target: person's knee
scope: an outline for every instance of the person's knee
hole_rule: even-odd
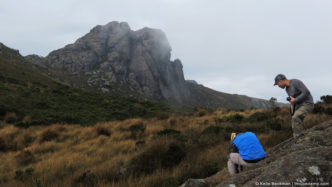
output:
[[[300,115],[295,115],[295,113],[292,117],[292,121],[295,122],[301,122],[301,120]]]

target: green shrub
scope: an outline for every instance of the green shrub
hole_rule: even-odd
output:
[[[26,167],[25,172],[28,176],[31,176],[33,174],[34,170],[34,168],[27,168]]]
[[[17,120],[17,117],[15,113],[11,112],[12,113],[6,113],[5,118],[4,118],[6,123],[10,124],[14,124]]]
[[[313,109],[313,113],[317,114],[320,113],[324,113],[325,112],[325,108],[322,106],[318,104],[315,104]]]
[[[165,128],[167,129],[162,130],[157,133],[158,136],[171,136],[176,137],[181,135],[181,132],[173,129]]]
[[[184,158],[186,154],[183,148],[183,147],[176,143],[172,142],[169,146],[167,151],[166,152],[163,156],[162,160],[161,161],[162,168],[171,168],[175,166],[180,163],[183,158]]]
[[[249,121],[254,122],[258,122],[263,121],[269,119],[269,115],[265,112],[257,112],[253,113],[251,116],[250,114]]]
[[[145,145],[145,141],[141,140],[137,141],[135,142],[137,143],[135,143],[137,147],[141,147],[141,146]]]
[[[33,154],[29,151],[22,151],[14,158],[16,158],[16,162],[20,165],[27,165],[33,162],[34,162],[35,158]]]
[[[23,181],[24,173],[24,171],[20,169],[18,170],[16,170],[15,173],[14,179],[17,180]]]
[[[209,134],[211,133],[218,134],[222,132],[223,132],[224,128],[219,126],[210,126],[206,127],[203,131],[202,134]]]
[[[96,131],[97,129],[97,132],[98,135],[110,136],[111,134],[111,133],[107,128],[103,127],[97,127]]]
[[[130,137],[134,139],[135,139],[142,135],[145,131],[146,127],[143,122],[139,122],[136,124],[131,125],[128,129],[128,131],[132,132],[131,133]]]
[[[0,119],[1,121],[4,117],[6,113],[7,109],[4,107],[6,106],[0,105]]]
[[[59,135],[58,132],[57,132],[54,130],[49,129],[45,130],[41,135],[41,139],[40,142],[49,141],[56,139]]]
[[[321,96],[321,100],[325,103],[329,104],[332,103],[332,95],[324,95],[326,96]]]
[[[228,134],[223,127],[217,126],[209,126],[203,130],[198,140],[198,143],[200,147],[204,147],[213,146],[224,141],[228,139]]]
[[[14,125],[19,128],[28,128],[30,124],[31,123],[29,123],[22,121],[17,121]]]
[[[143,133],[145,131],[146,127],[143,122],[139,122],[136,124],[131,125],[128,129],[130,132],[141,132]]]
[[[267,125],[270,129],[279,131],[280,129],[281,131],[281,123],[282,123],[280,119],[278,118],[275,119],[267,121]]]
[[[169,122],[170,126],[175,126],[177,122],[178,121],[174,118],[170,118],[172,119],[169,119]]]
[[[226,117],[226,116],[223,117],[219,119],[219,122],[239,122],[243,121],[244,117],[243,115],[237,113],[232,115]]]
[[[281,108],[279,107],[275,107],[274,109],[273,107],[273,112],[275,112],[276,113],[281,111]]]
[[[198,113],[197,111],[197,116],[201,117],[207,115],[209,112],[207,110],[203,109],[199,109]]]
[[[7,146],[5,141],[1,136],[0,139],[0,151],[6,151],[7,150]]]
[[[326,108],[325,113],[328,115],[332,115],[332,108],[331,107],[327,107],[329,108]]]
[[[130,163],[130,167],[129,167],[132,173],[137,175],[144,174],[149,174],[159,168],[171,168],[177,165],[182,161],[186,154],[186,153],[185,149],[183,145],[177,142],[157,142],[149,147],[144,151],[138,155],[133,158]]]
[[[96,185],[98,181],[98,177],[94,173],[89,170],[85,172],[84,171],[81,175],[80,174],[76,180],[77,183],[81,183],[85,186],[94,186]]]

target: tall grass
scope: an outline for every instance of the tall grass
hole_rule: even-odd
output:
[[[166,120],[150,119],[129,119],[122,121],[116,121],[98,124],[94,126],[86,126],[63,124],[54,124],[50,126],[32,126],[28,128],[21,128],[1,122],[0,133],[0,186],[178,186],[189,178],[203,178],[209,176],[226,167],[227,158],[230,148],[229,136],[230,132],[252,131],[257,134],[265,150],[270,148],[291,137],[292,132],[288,108],[282,108],[276,112],[271,109],[238,111],[221,109],[214,112],[200,110],[190,116],[173,116]],[[304,124],[305,128],[309,128],[331,117],[325,114],[308,114]]]

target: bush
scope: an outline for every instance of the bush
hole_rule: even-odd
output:
[[[332,95],[324,95],[326,96],[321,96],[321,100],[325,103],[330,104],[332,103]]]
[[[217,134],[221,133],[224,129],[223,127],[217,126],[210,126],[208,127],[207,127],[203,130],[202,134],[207,134],[212,133]]]
[[[159,168],[171,168],[177,165],[182,161],[186,154],[185,150],[183,145],[178,143],[174,141],[168,142],[164,140],[159,140],[150,146],[144,151],[138,155],[133,158],[130,163],[130,169],[133,174],[149,174]]]
[[[180,163],[183,158],[184,158],[186,154],[183,148],[178,144],[174,142],[173,142],[169,145],[168,149],[162,159],[161,166],[162,164],[162,168],[171,168],[175,166]]]
[[[270,129],[279,131],[280,129],[281,131],[281,120],[279,118],[275,118],[277,119],[269,120],[267,123],[267,125]]]
[[[18,149],[22,149],[26,147],[27,147],[32,144],[35,138],[31,136],[31,134],[27,132],[24,132],[24,133],[20,135],[20,136],[16,138],[17,142],[17,147]]]
[[[24,175],[24,174],[23,170],[19,169],[20,170],[16,170],[15,173],[14,179],[17,180],[23,181]]]
[[[258,122],[266,120],[270,117],[269,116],[267,113],[261,112],[257,112],[253,113],[251,116],[250,114],[249,121],[254,122]]]
[[[5,115],[7,110],[6,109],[3,105],[0,105],[0,120],[2,120]]]
[[[139,132],[139,131],[143,133],[144,132],[146,128],[144,124],[142,123],[144,122],[139,122],[139,123],[131,125],[128,129],[129,131],[134,132]]]
[[[111,134],[111,133],[107,128],[99,126],[99,127],[96,128],[98,136],[99,135],[110,136]]]
[[[145,131],[146,127],[143,122],[139,122],[136,124],[134,124],[129,127],[128,130],[129,131],[131,132],[131,138],[135,139],[139,136],[143,134]]]
[[[244,117],[243,115],[239,114],[236,113],[236,114],[231,115],[226,117],[226,116],[223,117],[219,119],[219,122],[239,122],[243,121]]]
[[[34,171],[34,168],[27,168],[26,167],[25,172],[21,169],[16,170],[15,173],[14,179],[17,180],[22,181],[22,183],[25,179],[30,178],[31,178],[32,175]]]
[[[17,120],[17,118],[16,114],[12,112],[13,113],[6,113],[5,118],[4,118],[6,123],[10,124],[14,124]]]
[[[85,172],[84,171],[81,175],[80,174],[76,180],[77,183],[83,183],[85,187],[86,186],[95,186],[98,181],[98,177],[93,173],[89,170]]]
[[[162,130],[157,133],[158,136],[168,136],[177,137],[181,135],[181,132],[173,129],[165,128],[167,129]]]
[[[169,119],[168,121],[170,125],[171,126],[175,126],[177,122],[178,121],[174,118]]]
[[[216,145],[216,144],[228,139],[228,134],[223,127],[215,126],[209,126],[202,131],[201,135],[198,140],[199,145],[202,147],[204,147]]]
[[[332,108],[330,107],[328,107],[325,111],[326,114],[328,115],[332,115]]]
[[[6,151],[7,150],[7,146],[5,141],[1,136],[0,139],[0,151]]]
[[[40,142],[49,141],[56,139],[59,135],[58,132],[57,132],[54,130],[49,129],[45,130],[41,135],[41,139]]]
[[[14,124],[14,125],[19,128],[28,128],[29,127],[29,123],[26,123],[22,121],[19,121]]]
[[[35,159],[34,155],[29,151],[22,151],[14,158],[16,158],[16,162],[20,165],[27,165],[33,162]]]
[[[320,113],[324,113],[325,112],[325,108],[322,106],[318,104],[315,104],[313,109],[313,113],[317,114]]]
[[[275,112],[276,113],[281,111],[281,108],[279,107],[275,107],[274,109],[273,107],[273,112]]]
[[[207,110],[201,109],[197,112],[197,116],[201,117],[207,115],[209,112]]]

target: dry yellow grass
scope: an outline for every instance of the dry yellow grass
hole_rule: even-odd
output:
[[[249,110],[237,112],[221,109],[211,113],[204,111],[193,116],[174,116],[166,120],[148,119],[150,120],[132,119],[103,123],[87,127],[77,125],[59,124],[48,126],[33,126],[26,129],[20,129],[12,125],[0,123],[0,136],[5,146],[0,155],[0,186],[121,186],[175,186],[190,177],[205,177],[225,167],[230,147],[229,142],[218,135],[209,134],[205,135],[213,141],[202,140],[202,134],[207,127],[214,126],[225,128],[239,127],[246,129],[255,126],[266,128],[265,122],[241,122],[237,123],[225,122],[216,124],[215,119],[239,114],[247,118],[257,112],[272,112],[272,110]],[[129,171],[134,158],[138,158],[143,155],[155,151],[167,151],[173,144],[183,149],[187,153],[180,163],[168,168],[158,167],[151,173],[133,173]],[[292,136],[288,108],[283,108],[277,113],[282,122],[282,131],[269,130],[257,134],[264,148],[267,149]],[[304,123],[306,129],[331,117],[323,114],[309,114]],[[160,138],[157,134],[165,129],[172,129],[178,131],[180,135],[169,135]],[[24,152],[30,152],[34,159],[19,163],[19,155]],[[133,136],[130,128],[134,125],[145,128]],[[28,170],[33,167],[33,171]]]

